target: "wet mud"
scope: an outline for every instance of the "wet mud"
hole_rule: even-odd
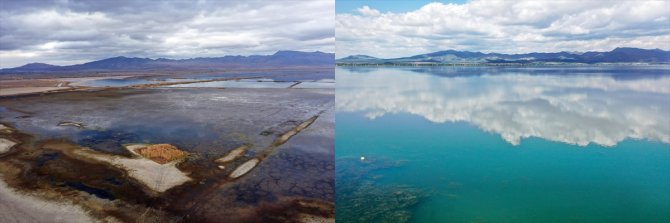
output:
[[[295,149],[288,142],[310,128],[333,128],[327,125],[311,126],[325,110],[332,109],[333,95],[328,91],[300,91],[281,89],[256,92],[241,89],[213,93],[209,90],[137,89],[122,89],[85,92],[71,92],[41,96],[24,96],[0,99],[0,121],[12,131],[0,130],[0,138],[19,143],[0,156],[0,173],[10,187],[46,200],[66,200],[83,208],[95,219],[105,222],[117,221],[126,222],[278,222],[331,222],[334,218],[334,163],[332,156]],[[81,155],[81,151],[89,150],[120,159],[132,158],[132,154],[122,148],[127,143],[168,143],[185,150],[189,154],[175,166],[192,180],[157,194],[148,193],[147,185],[130,176],[127,170],[101,160]],[[215,161],[242,146],[247,147],[224,163]],[[235,177],[230,175],[250,160],[254,165],[247,164],[247,170]],[[202,112],[183,117],[182,109]],[[153,117],[138,118],[156,111],[166,111]],[[270,104],[263,101],[278,101],[284,104]],[[66,107],[77,107],[77,113]],[[224,109],[216,110],[223,101]],[[219,124],[202,124],[214,121]]]

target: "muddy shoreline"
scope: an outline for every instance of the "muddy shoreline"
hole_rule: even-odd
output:
[[[132,222],[141,219],[151,222],[217,222],[223,219],[244,222],[334,222],[334,203],[330,200],[317,199],[307,196],[276,191],[291,191],[294,185],[281,183],[282,178],[275,178],[266,170],[284,156],[280,147],[303,130],[307,129],[318,117],[321,112],[316,115],[300,121],[288,122],[258,133],[260,138],[274,137],[256,144],[253,151],[245,151],[246,155],[237,155],[224,163],[217,163],[215,160],[224,156],[213,157],[198,155],[189,156],[174,167],[186,174],[191,180],[157,193],[116,163],[84,156],[86,148],[66,138],[40,138],[16,129],[11,123],[2,123],[12,129],[0,132],[0,137],[19,143],[0,156],[0,173],[7,186],[14,189],[21,194],[27,194],[45,201],[66,201],[62,205],[67,204],[82,208],[88,216],[103,222]],[[246,197],[248,193],[257,193],[254,182],[280,182],[279,189],[271,189],[269,194],[250,200]],[[101,151],[93,151],[114,160],[131,159],[130,154],[114,154]],[[94,89],[95,94],[104,95],[121,90],[134,88],[110,88],[105,89]],[[5,111],[14,110],[31,118],[31,111],[8,106]],[[125,97],[143,93],[133,91],[114,97]],[[10,100],[23,99],[42,96],[27,96],[12,96]],[[273,186],[265,185],[259,191],[264,191]],[[80,129],[75,126],[62,126],[62,128]],[[241,143],[229,149],[232,150],[246,144]],[[330,194],[335,193],[330,186],[326,193]],[[86,131],[87,125],[83,125],[79,131]],[[319,161],[312,165],[324,166]],[[81,94],[78,92],[69,92],[63,94]],[[270,157],[270,165],[264,161]],[[240,166],[245,166],[245,170],[239,170]],[[148,89],[156,86],[145,86]],[[254,161],[253,165],[245,164]],[[235,177],[230,176],[236,171]]]
[[[213,222],[217,220],[196,214],[199,208],[193,203],[170,202],[176,200],[192,199],[195,194],[199,197],[208,197],[211,191],[225,188],[234,183],[238,178],[242,178],[246,172],[236,177],[224,177],[232,171],[213,170],[210,165],[199,165],[195,161],[178,165],[179,169],[190,174],[193,180],[175,187],[157,196],[146,192],[152,190],[142,183],[128,176],[128,173],[114,165],[97,160],[74,155],[73,152],[83,148],[65,140],[35,140],[33,136],[15,130],[11,133],[0,135],[0,137],[21,142],[0,157],[0,174],[6,184],[22,193],[35,195],[44,200],[64,199],[84,209],[93,218],[103,221],[107,221],[113,218],[122,222],[134,221],[143,217],[161,222]],[[301,218],[333,219],[334,215],[333,202],[296,198],[286,199],[273,203],[260,204],[255,211],[239,216],[243,222],[254,222],[260,220],[267,222],[299,222]],[[288,140],[280,136],[268,149],[276,149],[278,145]],[[82,192],[81,188],[76,188],[73,184],[82,185],[93,192]],[[202,181],[219,181],[209,186],[202,186]],[[208,200],[202,200],[197,205],[207,205]],[[246,171],[253,171],[254,165]],[[233,164],[242,162],[236,159]],[[235,168],[226,168],[226,170],[235,170]],[[243,213],[250,210],[239,210]],[[258,158],[251,158],[259,162]],[[138,208],[145,211],[140,212]]]

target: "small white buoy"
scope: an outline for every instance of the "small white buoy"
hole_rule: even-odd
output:
[[[362,155],[360,158],[361,161],[364,161],[365,159],[364,155],[363,157]]]

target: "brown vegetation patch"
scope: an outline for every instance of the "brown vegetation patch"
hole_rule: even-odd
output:
[[[142,156],[160,164],[164,164],[172,161],[180,159],[186,156],[187,153],[176,148],[176,147],[169,144],[155,144],[142,148],[136,149],[135,151]]]

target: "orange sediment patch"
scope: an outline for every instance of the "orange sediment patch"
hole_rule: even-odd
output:
[[[146,147],[135,149],[135,151],[140,155],[157,163],[162,164],[168,163],[172,161],[181,159],[185,157],[187,153],[176,148],[176,147],[169,144],[153,144],[155,145],[150,145]]]

